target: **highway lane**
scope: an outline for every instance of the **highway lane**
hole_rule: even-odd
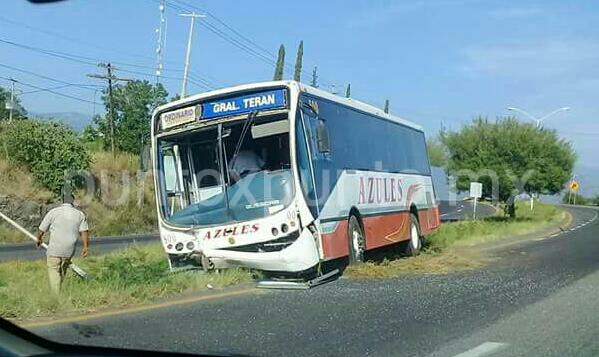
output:
[[[439,205],[440,217],[443,222],[456,221],[472,219],[474,211],[474,206],[472,201],[460,201],[440,201]],[[488,203],[477,203],[477,218],[487,217],[495,214],[495,208],[488,204]]]
[[[90,254],[101,254],[116,250],[125,248],[132,245],[160,242],[160,237],[156,234],[145,234],[143,235],[117,236],[113,237],[106,237],[92,238],[90,248]],[[41,259],[45,257],[45,250],[35,248],[35,244],[32,240],[31,242],[0,245],[0,262],[4,261],[19,260],[30,260]],[[78,241],[76,254],[79,254],[82,245]]]
[[[84,344],[195,352],[211,351],[266,356],[288,355],[293,356],[323,355],[332,356],[465,356],[524,355],[599,355],[599,343],[595,337],[599,331],[599,311],[596,297],[599,292],[599,223],[595,209],[569,207],[574,219],[571,230],[545,239],[525,241],[494,250],[498,259],[482,269],[441,275],[416,275],[394,279],[372,280],[342,279],[309,291],[257,291],[246,295],[175,306],[166,308],[33,329],[40,334],[56,340]]]

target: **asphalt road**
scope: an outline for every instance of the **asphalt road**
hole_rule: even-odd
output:
[[[97,254],[106,253],[114,250],[126,248],[131,245],[140,244],[145,244],[160,241],[159,235],[150,234],[148,235],[137,235],[113,237],[108,237],[92,238],[90,246],[91,254]],[[32,242],[0,245],[0,262],[4,261],[19,260],[32,260],[45,258],[45,250],[35,248],[35,243],[31,241]],[[78,255],[82,245],[78,242],[76,255]]]
[[[466,357],[489,356],[599,356],[599,265],[599,221],[595,210],[588,208],[568,208],[575,217],[571,229],[550,237],[533,239],[493,249],[497,259],[482,269],[439,275],[420,275],[384,280],[360,280],[342,279],[308,291],[257,291],[242,295],[71,323],[35,328],[35,332],[52,339],[81,344],[195,352],[214,352],[264,356],[455,356]]]
[[[441,221],[445,222],[472,219],[474,212],[474,205],[472,201],[463,201],[440,201],[439,209]],[[476,212],[477,218],[487,217],[495,214],[495,208],[485,202],[477,204]]]

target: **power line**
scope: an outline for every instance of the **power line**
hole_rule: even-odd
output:
[[[108,88],[109,119],[111,147],[113,157],[115,154],[114,129],[114,123],[115,119],[113,102],[113,81],[123,81],[127,82],[132,80],[128,79],[115,77],[112,71],[116,69],[109,63],[105,64],[101,62],[98,66],[106,69],[107,73],[106,75],[88,74],[89,79],[90,78],[107,80]]]
[[[245,52],[254,57],[269,65],[274,66],[275,62],[274,60],[257,52],[250,47],[246,45],[238,40],[228,35],[224,32],[216,27],[204,21],[199,24],[211,32],[222,38],[222,39]],[[180,11],[189,11],[189,9],[178,6],[168,2],[167,6],[175,10]]]
[[[250,47],[242,42],[232,37],[208,22],[204,21],[205,22],[200,22],[200,25],[221,38],[227,42],[250,55],[255,58],[271,66],[275,66],[275,62],[270,56],[266,56],[254,50]],[[190,11],[189,9],[178,6],[171,3],[167,3],[167,7],[168,6],[178,11]]]
[[[147,77],[153,79],[154,75],[147,73],[136,71],[135,70],[119,69],[122,72],[134,74]],[[206,89],[214,89],[214,88],[206,84],[201,83],[194,79],[190,77],[189,81],[193,84]],[[162,76],[161,77],[161,78],[178,81],[182,80],[182,77]]]
[[[56,95],[75,100],[83,102],[92,104],[96,104],[96,102],[95,101],[91,101],[77,97],[62,93],[49,88],[44,88],[24,82],[20,81],[16,81],[16,83],[18,83],[27,87],[33,88],[42,91],[48,92]],[[13,81],[13,79],[6,77],[0,76],[0,78],[9,81]]]
[[[154,60],[149,56],[142,55],[138,53],[134,53],[121,50],[116,50],[112,48],[100,46],[96,44],[87,42],[82,40],[71,37],[55,32],[32,26],[24,23],[0,17],[0,21],[25,28],[35,32],[41,33],[49,36],[75,43],[87,46],[93,48],[113,53],[117,53],[121,55],[126,55],[132,57],[142,58],[148,60]]]
[[[69,82],[54,78],[43,75],[26,70],[8,65],[0,63],[0,67],[2,67],[10,69],[16,71],[34,76],[40,78],[58,83],[64,84],[68,86],[75,86],[83,89],[87,89],[93,91],[95,90],[89,87],[98,87],[95,85],[91,85],[71,83]]]
[[[24,92],[21,92],[20,95],[32,94],[36,93],[43,92],[60,89],[69,87],[78,85],[76,84],[65,84],[63,85],[46,88],[41,89],[37,90],[33,90]]]
[[[41,53],[58,58],[96,67],[97,63],[102,61],[94,58],[76,55],[58,51],[44,49],[36,47],[25,45],[8,40],[0,39],[0,43],[3,43],[22,48],[35,52]],[[154,78],[155,74],[144,72],[121,69],[121,71],[140,75],[152,78]],[[112,62],[121,65],[133,67],[150,69],[154,69],[154,67],[140,65],[121,62]],[[201,87],[212,89],[210,85],[198,84],[198,80],[190,82]],[[163,78],[175,80],[181,80],[183,77],[174,77],[162,76]],[[204,81],[205,79],[196,74],[197,79]]]
[[[201,11],[244,41],[248,43],[257,50],[255,50],[235,39],[230,36],[227,37],[247,48],[255,54],[267,59],[273,67],[276,66],[276,55],[272,52],[260,45],[237,30],[210,12],[181,0],[167,0],[179,4],[178,9],[182,10],[181,5],[187,7],[186,11],[196,10]],[[310,74],[306,71],[302,69],[300,76],[307,81],[311,78]],[[294,65],[286,61],[284,65],[287,70],[294,71]],[[220,36],[229,42],[231,42],[222,36],[227,36],[222,30],[216,30],[220,32]],[[321,81],[323,85],[328,86],[329,82]],[[170,7],[176,6],[171,3]],[[259,50],[262,54],[258,53]]]

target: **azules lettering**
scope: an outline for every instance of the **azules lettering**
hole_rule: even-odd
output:
[[[259,229],[259,224],[244,224],[246,225],[234,226],[235,227],[218,228],[211,231],[207,231],[205,235],[204,234],[204,239],[215,239],[227,237],[231,236],[240,235],[257,232]]]
[[[370,177],[360,177],[359,194],[358,204],[388,203],[389,202],[401,202],[403,195],[403,191],[401,185],[401,179],[392,178]]]

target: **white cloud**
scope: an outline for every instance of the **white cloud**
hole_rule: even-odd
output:
[[[500,20],[518,19],[527,17],[531,17],[540,15],[545,12],[539,8],[533,7],[511,7],[509,8],[499,8],[495,9],[490,12],[491,17]]]
[[[596,76],[599,59],[599,42],[583,39],[560,38],[558,39],[549,39],[533,42],[524,42],[471,47],[462,51],[463,62],[458,65],[458,70],[472,74],[485,74],[495,76],[508,76],[519,77],[524,79],[534,77],[575,76],[582,75],[587,76]]]
[[[367,11],[361,12],[359,16],[353,19],[349,19],[346,25],[350,28],[360,28],[374,26],[382,24],[397,18],[399,15],[416,11],[430,11],[437,10],[446,6],[450,6],[454,7],[473,2],[477,0],[416,0],[414,1],[393,2],[385,4],[386,5],[372,8]]]

